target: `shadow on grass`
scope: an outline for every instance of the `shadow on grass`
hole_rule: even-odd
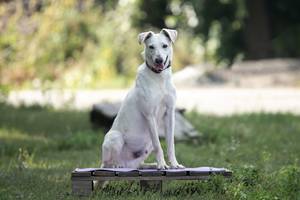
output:
[[[86,149],[92,148],[93,146],[100,145],[103,135],[101,130],[97,131],[92,130],[89,120],[89,116],[87,111],[65,110],[55,110],[50,108],[37,106],[31,106],[27,107],[23,106],[19,107],[15,107],[0,102],[0,156],[11,156],[17,154],[19,148],[26,149],[31,153],[35,151],[53,150]]]
[[[89,117],[87,111],[63,110],[55,110],[50,108],[37,106],[31,106],[27,107],[23,106],[19,107],[15,107],[0,102],[0,127],[8,129],[16,129],[22,132],[32,135],[36,135],[61,134],[85,130],[90,129]]]

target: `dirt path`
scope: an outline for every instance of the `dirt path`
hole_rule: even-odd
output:
[[[203,88],[199,89],[181,89],[177,90],[177,106],[185,108],[189,110],[195,109],[200,112],[221,115],[226,115],[238,113],[257,112],[263,111],[266,112],[289,112],[297,114],[300,114],[300,89],[292,88],[271,88],[257,89],[253,88],[249,89],[241,88]],[[106,101],[111,101],[115,102],[120,101],[125,97],[127,90],[101,90],[93,91],[89,90],[69,91],[56,91],[52,90],[47,92],[35,91],[14,91],[9,94],[8,102],[15,105],[18,105],[22,103],[27,105],[34,104],[42,104],[40,105],[50,104],[56,108],[69,107],[80,109],[88,109],[95,103]]]

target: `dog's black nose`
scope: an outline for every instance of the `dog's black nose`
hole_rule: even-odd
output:
[[[156,64],[162,64],[163,63],[163,59],[161,58],[156,58],[155,61]]]

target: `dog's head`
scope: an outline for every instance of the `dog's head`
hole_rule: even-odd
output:
[[[155,33],[151,31],[140,33],[138,37],[138,40],[140,44],[144,43],[145,47],[144,54],[144,58],[147,65],[148,65],[158,73],[170,66],[172,59],[173,52],[172,43],[174,43],[177,37],[177,32],[176,30],[166,29],[162,29],[159,33]]]

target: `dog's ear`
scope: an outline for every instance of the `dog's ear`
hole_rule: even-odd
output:
[[[177,31],[172,29],[168,29],[164,28],[165,29],[162,29],[160,33],[164,34],[167,38],[169,38],[172,43],[174,43],[176,41],[177,35]]]
[[[143,32],[138,35],[138,40],[139,44],[142,44],[143,43],[154,34],[152,31],[147,31],[149,32]]]

